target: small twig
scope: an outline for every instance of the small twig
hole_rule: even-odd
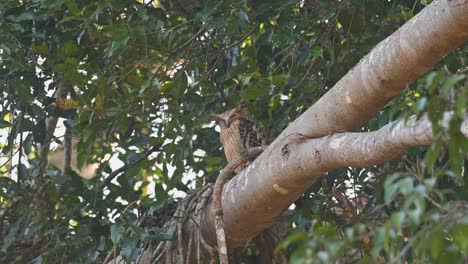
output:
[[[162,68],[177,51],[180,50],[193,41],[203,33],[204,33],[206,28],[211,21],[212,19],[212,17],[211,17],[206,20],[204,25],[200,28],[200,30],[187,41],[178,47],[167,51],[170,52],[170,53],[164,61],[153,74],[151,78],[151,82],[153,81],[159,72]]]
[[[359,215],[358,217],[355,206],[353,206],[349,200],[337,189],[333,186],[331,190],[331,192],[333,196],[338,202],[345,212],[346,215],[351,218],[351,222],[354,226],[355,225],[360,223]],[[371,242],[371,236],[368,229],[366,229],[363,234],[363,242],[365,246],[367,253],[371,253],[372,249]]]
[[[66,127],[65,131],[64,140],[63,146],[64,144],[64,157],[62,175],[64,175],[68,174],[71,170],[72,150],[73,145],[72,144],[72,137],[71,128]]]
[[[187,41],[175,49],[175,50],[179,50],[183,48],[189,44],[193,41],[203,33],[204,33],[206,28],[211,21],[212,19],[212,17],[210,17],[205,21],[203,22],[205,23],[200,29],[200,30]]]
[[[164,255],[166,249],[164,248],[166,247],[161,247],[162,249],[161,253],[155,258],[154,262],[150,262],[153,263],[159,263],[159,262],[162,258]],[[166,244],[165,243],[161,243],[162,246]]]
[[[317,59],[317,57],[315,57],[311,60],[309,68],[307,69],[305,74],[301,77],[300,81],[292,88],[290,89],[292,90],[296,89],[303,82],[309,74],[313,66],[314,66]]]
[[[145,63],[148,63],[149,59],[150,58],[147,58],[134,62],[132,67],[129,71],[125,73],[121,76],[114,82],[118,83],[124,79],[124,78],[130,74],[136,69],[140,66]],[[125,67],[119,72],[118,73],[122,72],[130,67],[131,66],[126,66],[128,67]]]
[[[195,231],[193,228],[192,231],[190,233],[188,245],[187,250],[187,255],[185,261],[185,263],[183,259],[181,264],[188,263],[190,263],[191,251],[193,250],[191,250],[194,238],[195,232]],[[196,228],[199,229],[199,228],[200,227]]]
[[[434,200],[427,194],[426,193],[425,197],[431,204],[440,210],[444,212],[447,212],[447,210],[443,208],[441,204],[440,204]]]
[[[183,211],[179,209],[177,209],[175,213],[177,223],[177,240],[179,256],[180,263],[183,264],[185,257],[184,257],[183,238],[183,222],[181,218],[182,216]]]
[[[165,251],[166,249],[166,264],[172,264],[173,262],[173,255],[172,246],[173,248],[172,240],[170,240],[166,242]],[[169,234],[172,238],[175,234],[176,230],[176,223],[173,221],[170,225],[169,232]]]
[[[228,46],[223,48],[223,52],[224,50],[228,50],[233,47],[236,46],[241,43],[254,32],[255,32],[258,27],[259,27],[260,23],[257,23],[245,34],[239,39]]]
[[[414,243],[428,230],[424,228],[420,230],[415,234],[415,235],[411,237],[407,243],[399,253],[393,262],[392,260],[391,263],[395,263],[400,261],[406,254],[408,250],[412,248]]]
[[[164,246],[166,242],[167,241],[160,241],[153,253],[151,257],[151,259],[150,263],[158,263],[158,262],[164,254]]]
[[[221,57],[222,56],[217,56],[216,60],[215,61],[208,71],[206,72],[198,82],[193,85],[194,88],[198,87],[213,71],[216,67]]]
[[[351,218],[351,223],[355,224],[359,223],[359,219],[356,213],[356,211],[354,207],[344,195],[338,190],[337,190],[335,186],[333,186],[331,190],[332,196],[336,199],[347,215],[347,216]]]
[[[265,147],[256,147],[250,149],[236,158],[225,167],[218,177],[215,183],[213,193],[213,205],[215,216],[215,222],[218,250],[221,264],[228,264],[228,254],[225,234],[224,230],[223,215],[223,211],[221,201],[222,190],[230,175],[234,172],[237,167],[246,162],[253,159],[264,151]]]
[[[172,52],[171,55],[170,53],[164,61],[163,61],[152,75],[150,79],[152,84],[152,82],[153,82],[159,72],[171,58],[173,54]]]
[[[18,172],[17,179],[17,185],[18,189],[19,189],[21,181],[22,169],[22,156],[23,150],[22,152],[23,146],[23,142],[24,144],[23,137],[23,132],[20,132],[20,136],[19,153],[18,162],[17,167],[18,165],[17,172]]]
[[[173,31],[178,28],[189,24],[195,21],[194,19],[191,19],[179,24],[172,27],[162,27],[156,30],[150,32],[146,32],[145,35],[155,34],[161,32],[167,33],[168,32]]]
[[[11,153],[10,151],[11,155],[9,155],[8,159],[2,164],[0,164],[0,167],[3,167],[9,163],[10,163],[10,160],[12,163],[12,159],[17,153],[18,155],[19,150],[18,148],[15,152],[11,151]]]

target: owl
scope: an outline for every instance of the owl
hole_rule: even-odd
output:
[[[217,115],[213,115],[211,119],[215,120],[220,127],[220,140],[224,148],[224,151],[227,161],[230,162],[243,153],[253,147],[264,146],[266,145],[265,138],[260,128],[250,116],[245,108],[238,107]],[[244,169],[248,164],[243,164],[235,169],[235,172],[238,173]]]

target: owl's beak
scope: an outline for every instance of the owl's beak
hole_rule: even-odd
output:
[[[215,121],[221,128],[222,129],[228,127],[228,124],[227,123],[221,115],[217,114],[213,115],[211,115],[210,118],[211,121]]]

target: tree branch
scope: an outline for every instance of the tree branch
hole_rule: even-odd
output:
[[[418,120],[414,115],[406,121],[397,121],[389,124],[376,131],[364,133],[342,133],[320,139],[303,145],[315,150],[314,155],[320,155],[320,164],[325,167],[332,168],[345,166],[362,167],[372,166],[384,163],[394,159],[406,151],[409,147],[428,145],[432,144],[434,139],[432,131],[432,125],[426,115]],[[463,122],[460,128],[461,132],[468,137],[468,117]],[[440,124],[444,127],[448,127],[448,123],[451,115],[447,112]]]
[[[418,120],[414,116],[406,122],[398,121],[387,125],[377,131],[364,133],[342,133],[314,139],[305,137],[301,135],[292,135],[282,141],[283,148],[273,150],[268,148],[248,167],[227,183],[223,191],[222,198],[226,235],[228,243],[234,247],[240,245],[274,223],[279,215],[325,172],[341,167],[353,166],[358,167],[374,166],[390,161],[413,146],[429,145],[433,142],[432,125],[426,116]],[[466,118],[460,128],[465,136],[468,135],[468,118]],[[214,229],[206,230],[205,236],[209,238],[216,238]],[[206,216],[204,225],[215,224],[215,219]],[[446,114],[441,122],[441,126],[446,126],[451,114]],[[210,243],[216,243],[212,239]]]
[[[44,144],[41,147],[39,152],[41,160],[41,163],[39,171],[39,175],[41,176],[45,175],[47,169],[48,163],[48,157],[50,150],[50,144],[53,138],[54,133],[58,122],[58,117],[52,116],[46,119],[46,135],[44,140]],[[65,97],[68,92],[68,85],[61,85],[58,89],[55,94],[56,101],[55,104],[60,100]]]
[[[416,79],[442,58],[468,40],[468,3],[456,5],[456,1],[438,0],[430,4],[390,36],[381,42],[338,82],[325,95],[285,129],[278,138],[278,140],[294,133],[299,133],[308,137],[319,137],[335,133],[356,130],[366,123],[383,107],[408,84]]]
[[[348,163],[334,159],[335,164],[325,164],[323,158],[332,158],[319,151],[330,147],[331,140],[346,136],[351,141],[352,135],[335,135],[329,138],[310,140],[335,133],[354,130],[362,126],[409,83],[414,80],[447,54],[468,40],[468,2],[455,4],[456,1],[435,0],[388,38],[379,44],[353,69],[338,82],[330,91],[285,129],[277,139],[248,167],[226,184],[222,197],[226,236],[229,244],[235,247],[243,244],[261,231],[273,224],[280,214],[326,171],[341,166],[365,166],[373,163],[346,156]],[[203,224],[208,227],[202,230],[211,245],[216,244],[216,236],[214,226],[214,218],[209,214],[204,214]],[[288,145],[291,138],[306,143]],[[399,151],[387,151],[396,157],[406,147],[402,147]],[[378,160],[379,155],[375,150],[373,159]],[[341,154],[336,149],[333,154]]]
[[[62,174],[64,175],[70,172],[71,170],[72,150],[73,146],[72,141],[72,136],[71,129],[67,127],[65,130],[63,146],[64,146],[64,156]]]

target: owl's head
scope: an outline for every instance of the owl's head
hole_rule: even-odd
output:
[[[212,120],[216,121],[219,126],[223,129],[224,128],[229,128],[235,121],[248,116],[248,113],[246,108],[240,107],[236,107],[236,108],[226,111],[220,114],[212,115],[211,118]]]

